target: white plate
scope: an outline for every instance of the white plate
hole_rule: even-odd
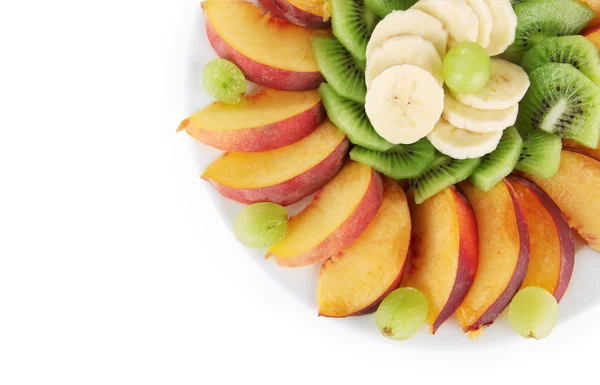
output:
[[[427,333],[426,328],[411,339],[403,342],[392,342],[380,336],[374,324],[373,315],[328,320],[342,326],[349,327],[369,338],[398,345],[425,349],[448,350],[485,349],[503,344],[525,341],[510,328],[505,312],[492,326],[486,329],[484,335],[477,341],[469,340],[453,318],[447,321],[434,336]],[[596,304],[600,298],[600,286],[596,283],[600,273],[600,255],[580,242],[576,242],[577,255],[571,283],[560,305],[559,327],[568,327],[568,321],[581,314]],[[187,76],[186,91],[188,95],[186,109],[189,115],[214,101],[202,88],[202,75],[205,64],[216,56],[209,43],[205,32],[203,11],[199,10],[195,16],[189,48],[186,72]],[[272,259],[264,260],[264,251],[248,250],[248,255],[266,275],[301,303],[314,310],[315,317],[317,316],[316,303],[316,292],[319,265],[293,269],[279,267]],[[213,205],[217,207],[230,231],[233,231],[234,218],[244,205],[221,197],[207,182],[204,187],[209,190]],[[190,138],[188,143],[196,161],[198,176],[207,165],[221,153]],[[295,214],[309,201],[310,197],[290,208],[290,213]]]

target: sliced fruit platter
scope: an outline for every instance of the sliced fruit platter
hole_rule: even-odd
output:
[[[206,40],[218,58],[194,58],[193,70],[203,75],[189,86],[218,100],[200,107],[181,122],[178,131],[185,131],[210,159],[201,176],[235,210],[230,221],[238,241],[266,256],[262,263],[280,271],[292,282],[295,274],[310,274],[317,282],[306,288],[320,317],[366,320],[384,336],[397,341],[418,335],[425,324],[435,337],[456,328],[473,339],[493,334],[485,330],[502,316],[521,337],[540,339],[550,334],[569,296],[590,296],[575,292],[580,254],[596,260],[600,245],[600,0],[263,0],[253,3],[241,0],[209,0],[202,3],[202,27],[192,41]]]

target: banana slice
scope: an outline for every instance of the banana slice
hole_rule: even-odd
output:
[[[517,104],[503,110],[482,110],[467,106],[460,103],[451,96],[449,92],[445,92],[444,109],[442,115],[445,120],[456,127],[470,131],[482,133],[498,131],[502,131],[508,127],[513,126],[516,121],[519,109]]]
[[[492,14],[493,22],[493,29],[490,38],[490,42],[486,49],[490,56],[498,55],[506,51],[507,48],[515,41],[515,37],[517,22],[517,17],[511,5],[511,0],[486,0]]]
[[[417,9],[429,14],[441,21],[444,27],[448,32],[449,36],[448,49],[452,48],[456,44],[463,41],[476,42],[478,39],[479,25],[479,21],[475,13],[464,0],[419,0],[411,9]]]
[[[480,45],[484,48],[488,47],[490,41],[490,37],[493,30],[494,22],[490,8],[485,0],[464,0],[469,5],[476,15],[479,22],[479,26],[477,42]]]
[[[426,136],[431,132],[442,113],[444,101],[444,90],[430,73],[420,67],[406,64],[391,67],[382,72],[372,83],[366,97],[365,110],[375,130],[381,137],[394,144],[411,144]]]
[[[455,99],[462,104],[482,110],[502,110],[507,109],[514,105],[519,103],[524,96],[530,84],[528,76],[521,67],[504,60],[498,59],[491,59],[491,73],[490,78],[484,87],[475,93],[471,94],[459,94],[451,91]]]
[[[388,68],[397,65],[406,64],[410,64],[421,68],[432,74],[441,87],[443,83],[442,61],[433,44],[429,41],[424,39],[420,36],[410,35],[404,35],[391,38],[386,41],[374,50],[367,60],[365,75],[366,84],[368,89],[375,78]]]
[[[432,145],[440,152],[455,159],[479,158],[495,150],[498,145],[504,131],[499,131],[484,133],[477,133],[455,127],[443,119],[440,119],[431,133],[427,136]]]
[[[448,39],[448,35],[441,22],[434,17],[424,12],[414,9],[410,9],[405,11],[395,11],[387,15],[383,20],[378,23],[373,32],[367,46],[367,60],[374,50],[385,41],[392,37],[404,35],[417,35],[432,42],[438,52],[439,56],[442,57],[446,54]]]

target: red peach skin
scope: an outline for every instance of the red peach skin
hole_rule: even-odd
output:
[[[375,171],[368,167],[349,160],[338,174],[316,194],[312,202],[299,214],[291,218],[289,222],[290,230],[288,236],[278,244],[270,248],[267,256],[274,256],[278,264],[285,267],[300,267],[324,261],[349,246],[367,227],[376,214],[381,204],[383,195],[383,188],[381,176]]]
[[[305,11],[297,7],[287,0],[260,0],[260,3],[274,16],[288,21],[298,26],[318,29],[325,28],[329,28],[331,25],[330,19],[325,21],[323,16]]]
[[[525,211],[527,218],[530,236],[530,262],[528,272],[522,287],[534,286],[544,288],[555,296],[556,300],[560,302],[570,282],[573,270],[575,254],[574,243],[572,233],[568,223],[560,209],[552,199],[535,184],[520,177],[512,176],[507,179],[514,189]]]

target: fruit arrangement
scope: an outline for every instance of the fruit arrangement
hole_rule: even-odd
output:
[[[217,101],[183,120],[178,130],[209,146],[224,151],[201,175],[224,197],[248,205],[238,213],[234,226],[237,239],[248,247],[266,249],[266,257],[285,268],[320,264],[317,303],[319,316],[339,318],[375,313],[375,324],[384,336],[398,341],[411,337],[427,323],[433,335],[453,315],[467,335],[478,338],[506,309],[512,327],[523,337],[544,338],[550,333],[558,318],[558,304],[568,288],[575,262],[574,233],[600,252],[600,147],[600,0],[262,0],[257,4],[241,0],[210,0],[203,2],[208,40],[218,56],[204,68],[203,86]],[[286,207],[309,198],[299,214],[289,217]],[[261,87],[249,94],[247,80]]]

